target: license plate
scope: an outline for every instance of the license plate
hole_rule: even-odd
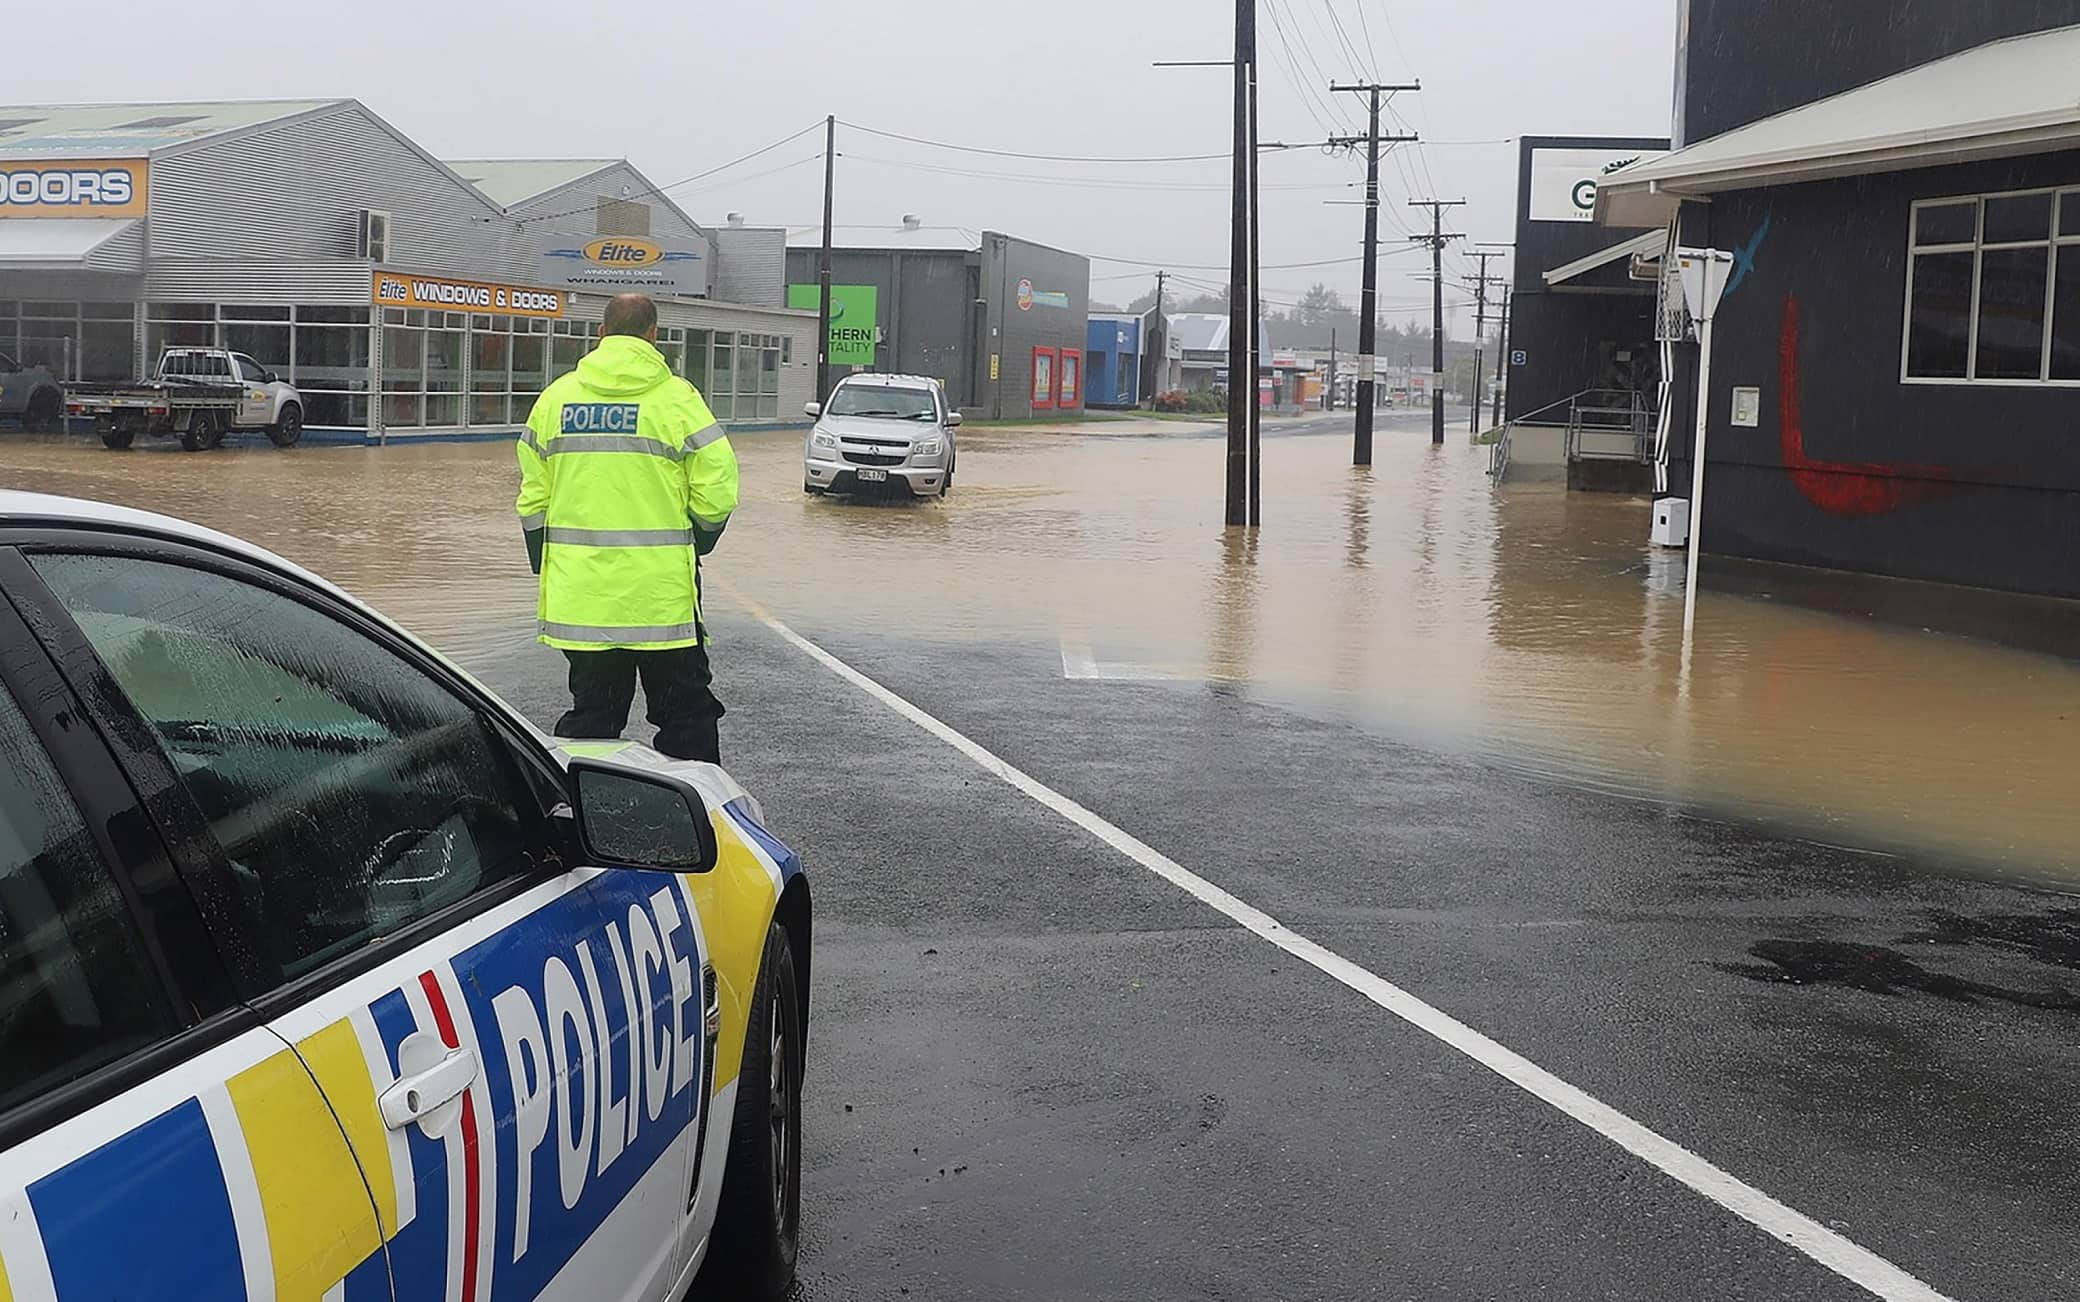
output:
[[[862,482],[884,482],[888,479],[887,470],[878,468],[859,468],[856,472],[856,478]]]

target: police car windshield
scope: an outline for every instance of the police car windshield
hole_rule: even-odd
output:
[[[834,393],[827,412],[832,416],[875,417],[916,420],[932,419],[937,415],[934,395],[927,389],[853,385],[842,385]]]

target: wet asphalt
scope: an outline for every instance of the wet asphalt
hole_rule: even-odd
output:
[[[817,908],[801,1298],[1013,1299],[1856,1298],[1869,1295],[1150,874],[811,661],[746,613],[716,609],[726,761],[809,865]],[[1056,645],[906,637],[825,616],[798,631],[1014,764],[1242,898],[1958,1299],[2079,1297],[2080,1120],[2073,1107],[2080,899],[1954,875],[1943,865],[1850,851],[1443,755],[1265,703],[1232,686],[1064,681]],[[561,662],[536,650],[503,658],[486,677],[539,719],[559,707]]]

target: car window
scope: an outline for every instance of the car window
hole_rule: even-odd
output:
[[[295,600],[226,575],[171,563],[70,554],[34,557],[35,564],[160,739],[228,855],[236,888],[264,929],[263,943],[289,978],[528,868],[529,830],[521,811],[531,797],[516,783],[501,745],[466,702],[372,640]]]
[[[840,386],[832,396],[827,414],[840,416],[897,418],[923,421],[936,419],[937,408],[934,396],[928,389],[853,384]]]
[[[235,356],[242,376],[247,382],[256,384],[264,382],[266,369],[253,358],[241,354]]]
[[[141,944],[119,892],[61,780],[13,699],[0,691],[0,1111],[34,1097],[155,1041],[169,1029],[162,992],[144,963]]]

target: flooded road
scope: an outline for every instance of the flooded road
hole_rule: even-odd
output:
[[[746,501],[707,572],[711,603],[751,600],[801,625],[851,624],[926,642],[1057,646],[1074,676],[1195,682],[1645,800],[1690,803],[1785,825],[1819,841],[1920,852],[1934,862],[2064,882],[2080,879],[2080,665],[2050,657],[1706,590],[1688,692],[1681,690],[1681,555],[1648,547],[1643,501],[1536,489],[1490,490],[1484,448],[1432,448],[1423,432],[1389,426],[1370,472],[1350,469],[1344,436],[1302,433],[1266,439],[1265,526],[1255,541],[1220,528],[1221,444],[1205,438],[969,431],[963,438],[958,487],[946,502],[868,506],[801,494],[798,434],[741,436]],[[166,510],[256,540],[344,584],[470,665],[532,636],[532,590],[510,505],[517,477],[509,444],[370,449],[232,450],[210,457],[153,449],[117,457],[88,444],[1,436],[0,483]]]

